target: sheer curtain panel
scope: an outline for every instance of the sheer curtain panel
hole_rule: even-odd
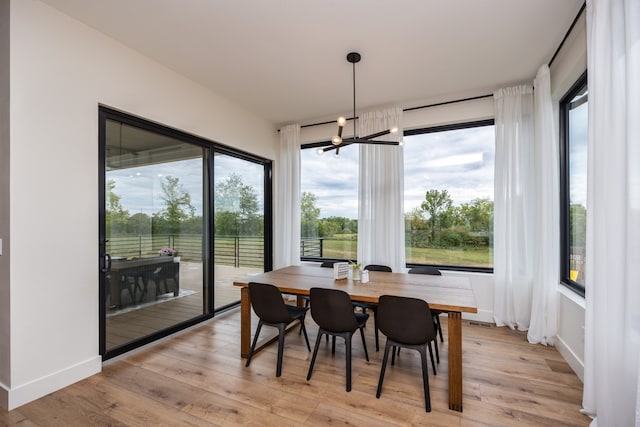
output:
[[[358,250],[358,260],[364,266],[368,264],[380,264],[390,266],[394,272],[405,272],[405,237],[403,201],[404,193],[403,146],[360,144],[359,181]],[[377,139],[394,141],[402,137],[402,108],[393,108],[388,110],[363,113],[359,117],[359,135],[367,135],[397,126],[398,132]]]
[[[300,263],[300,237],[301,233],[300,204],[300,126],[295,124],[283,127],[280,131],[280,147],[279,160],[276,170],[278,174],[277,199],[275,244],[276,244],[275,253],[274,267],[279,268]]]
[[[557,329],[557,289],[559,281],[559,220],[559,150],[554,123],[553,103],[551,97],[549,67],[545,64],[539,68],[534,84],[534,134],[535,154],[534,158],[536,190],[534,256],[533,282],[530,324],[527,337],[530,343],[536,344],[553,345]]]
[[[532,162],[534,156],[533,133],[533,98],[531,86],[522,86],[501,89],[494,93],[496,111],[495,120],[496,148],[495,153],[494,234],[494,320],[498,326],[508,326],[513,329],[528,330],[531,311],[531,298],[533,275],[534,225],[533,218],[535,214],[534,193],[534,172]]]
[[[640,346],[640,2],[636,0],[587,0],[588,102],[588,144],[586,265],[585,284],[586,289],[584,394],[583,399],[584,411],[595,418],[591,426],[639,426],[637,401]]]

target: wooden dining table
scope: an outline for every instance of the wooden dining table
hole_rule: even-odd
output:
[[[459,277],[369,271],[369,283],[347,279],[334,280],[333,269],[310,265],[299,265],[286,267],[250,277],[250,281],[272,284],[279,288],[281,292],[298,296],[298,304],[302,304],[302,296],[308,296],[312,287],[316,287],[342,290],[348,293],[352,301],[377,304],[381,295],[392,295],[422,299],[428,302],[431,309],[448,312],[448,336],[449,406],[451,410],[462,411],[462,313],[477,313],[477,307],[473,291],[467,278]],[[241,357],[246,358],[250,350],[251,334],[251,304],[247,282],[236,281],[233,285],[242,287],[241,292]]]

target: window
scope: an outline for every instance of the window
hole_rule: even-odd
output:
[[[405,189],[404,204],[406,237],[405,241],[407,265],[433,265],[458,270],[491,271],[493,264],[493,208],[495,144],[493,120],[483,121],[406,131],[404,139],[404,185]]]
[[[561,168],[560,172],[561,186],[561,278],[562,282],[578,293],[584,296],[585,288],[585,258],[587,199],[587,152],[588,130],[588,98],[587,75],[586,71],[567,93],[560,102],[560,134]]]
[[[308,260],[330,259],[335,260],[355,260],[357,256],[358,179],[358,168],[359,150],[357,144],[340,150],[339,157],[327,159],[328,156],[334,157],[334,153],[326,153],[320,157],[316,151],[317,144],[306,144],[301,151],[301,259]]]
[[[407,266],[432,265],[456,270],[479,271],[491,271],[493,258],[493,187],[495,146],[493,120],[406,131],[404,138],[405,195],[404,200],[406,234],[405,238]],[[358,179],[358,147],[348,147],[341,151],[338,158],[326,159],[330,154],[318,155],[315,148],[321,144],[304,144],[301,151],[301,260],[338,260],[355,259],[357,255]]]

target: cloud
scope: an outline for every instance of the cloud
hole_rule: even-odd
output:
[[[404,137],[404,160],[405,174],[404,211],[408,212],[420,205],[424,199],[426,191],[431,189],[448,190],[456,206],[474,199],[487,197],[493,200],[494,160],[495,156],[494,131],[493,126],[487,126],[442,132],[437,132]],[[317,198],[317,205],[321,210],[321,217],[338,216],[357,218],[358,210],[358,148],[353,146],[342,149],[339,159],[328,153],[319,157],[314,149],[306,149],[301,151],[301,190],[313,193]]]

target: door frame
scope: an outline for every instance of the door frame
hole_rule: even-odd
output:
[[[215,314],[240,305],[238,301],[219,308],[214,308],[214,275],[213,271],[214,249],[213,239],[214,233],[214,193],[215,189],[214,174],[214,153],[217,152],[263,165],[264,172],[264,269],[269,272],[272,268],[272,161],[246,152],[135,116],[101,104],[98,109],[98,186],[98,224],[99,260],[98,264],[99,286],[99,351],[103,361],[107,360],[165,337],[212,318]],[[203,301],[203,314],[112,349],[106,349],[106,302],[107,297],[106,264],[105,254],[106,250],[106,190],[106,122],[109,118],[128,125],[159,133],[202,147],[206,150],[206,166],[202,182],[206,186],[203,197],[203,211],[208,208],[203,235],[203,278],[205,285],[205,297]]]

